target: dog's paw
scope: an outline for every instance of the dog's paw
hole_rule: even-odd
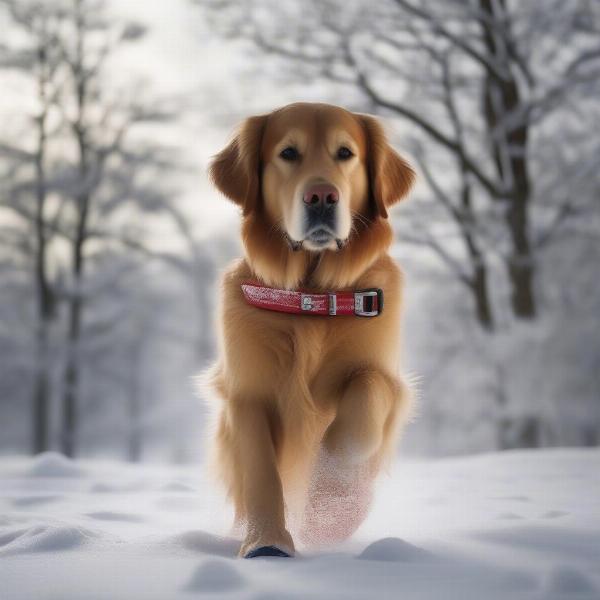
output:
[[[270,545],[268,546],[262,546],[254,549],[244,555],[246,559],[262,557],[283,557],[287,558],[291,557],[291,555],[275,546]]]
[[[253,558],[261,556],[269,556],[290,557],[295,554],[294,544],[291,535],[286,529],[282,528],[254,529],[250,527],[249,531],[241,546],[238,556],[245,558]]]

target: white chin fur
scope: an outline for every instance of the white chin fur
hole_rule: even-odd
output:
[[[327,250],[337,250],[338,248],[337,243],[335,239],[331,239],[327,244],[317,244],[313,242],[309,239],[304,239],[302,247],[306,250],[313,251],[317,252]]]

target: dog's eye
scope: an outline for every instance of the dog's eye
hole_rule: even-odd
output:
[[[290,146],[285,148],[280,152],[279,156],[283,159],[287,161],[295,161],[299,159],[300,155],[297,149]]]
[[[337,154],[337,159],[342,160],[347,160],[353,156],[353,153],[348,147],[342,146],[338,149]]]

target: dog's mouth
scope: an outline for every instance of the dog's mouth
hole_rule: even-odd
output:
[[[307,235],[305,239],[314,245],[319,246],[325,246],[329,245],[332,240],[336,239],[335,237],[329,229],[321,227],[314,229]]]
[[[323,227],[312,229],[305,238],[301,240],[295,240],[286,233],[285,236],[290,247],[293,251],[297,251],[303,248],[315,251],[323,250],[329,248],[333,249],[334,242],[336,250],[340,250],[346,245],[348,238],[345,239],[337,238],[331,230]]]

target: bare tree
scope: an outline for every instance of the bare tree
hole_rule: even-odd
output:
[[[61,449],[70,457],[75,453],[75,438],[78,425],[77,409],[80,378],[79,356],[85,300],[84,283],[86,264],[86,246],[90,238],[90,216],[109,161],[121,153],[124,138],[134,124],[156,118],[156,114],[134,102],[116,101],[103,94],[102,71],[107,58],[114,52],[120,43],[137,39],[145,33],[139,25],[114,23],[107,18],[104,3],[90,0],[74,0],[65,17],[65,26],[59,39],[61,54],[67,79],[60,105],[66,107],[64,117],[75,143],[76,153],[70,190],[74,212],[74,219],[69,236],[71,251],[71,269],[70,288],[67,295],[68,313],[66,362],[63,385]]]
[[[33,247],[33,273],[37,299],[36,352],[32,407],[32,451],[36,453],[49,449],[48,418],[50,396],[49,379],[49,338],[55,311],[55,301],[53,288],[48,271],[47,251],[50,233],[47,223],[47,202],[49,187],[46,162],[48,149],[49,117],[54,105],[58,88],[56,73],[60,62],[57,41],[57,36],[63,14],[59,6],[8,0],[3,0],[2,4],[8,11],[11,17],[28,36],[25,45],[12,51],[7,48],[3,64],[4,68],[16,68],[30,74],[35,85],[37,112],[33,118],[34,126],[33,150],[28,152],[9,145],[3,147],[4,153],[18,164],[33,164],[33,178],[24,186],[22,181],[19,189],[10,189],[10,195],[17,197],[19,191],[32,191],[35,201],[33,210],[27,209],[27,213],[32,218],[35,240]],[[18,202],[12,206],[16,211],[24,210]]]
[[[130,426],[126,432],[131,458],[141,455],[142,369],[148,369],[141,359],[143,342],[162,307],[151,298],[162,284],[147,276],[159,264],[176,268],[179,285],[189,285],[197,299],[199,331],[176,342],[192,345],[202,360],[210,350],[210,335],[206,319],[213,260],[196,237],[188,221],[175,204],[178,192],[158,181],[158,175],[178,168],[172,149],[158,145],[137,133],[138,125],[173,119],[174,109],[135,86],[119,91],[106,84],[107,62],[122,44],[136,41],[146,32],[140,25],[112,20],[102,3],[95,0],[54,0],[47,2],[1,0],[19,34],[26,34],[26,44],[17,36],[10,40],[0,64],[6,71],[18,69],[35,84],[37,114],[23,136],[2,134],[0,153],[2,171],[0,208],[12,211],[15,220],[2,221],[0,267],[10,250],[23,256],[26,263],[18,267],[28,272],[37,291],[39,324],[35,328],[36,350],[25,361],[35,375],[32,448],[36,453],[49,447],[48,426],[51,396],[60,396],[60,448],[66,455],[74,455],[83,414],[98,410],[97,399],[104,393],[101,405],[129,405]],[[140,215],[167,215],[185,244],[185,253],[157,251],[145,239]],[[1,299],[8,303],[18,293],[16,283],[4,280],[13,292]],[[48,373],[50,358],[56,372],[61,366],[62,384]],[[178,332],[162,331],[154,334],[164,340],[178,337]],[[6,339],[6,348],[14,350],[19,341]],[[49,328],[53,319],[53,346],[49,347]]]

